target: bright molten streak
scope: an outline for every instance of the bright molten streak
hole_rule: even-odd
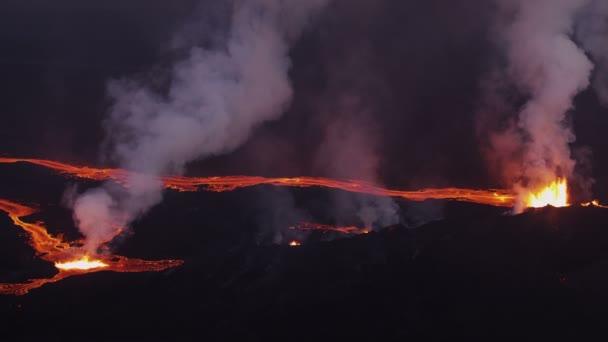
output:
[[[293,230],[308,231],[323,231],[321,232],[333,231],[342,233],[347,234],[365,234],[369,233],[369,229],[361,228],[354,226],[334,226],[325,224],[313,223],[306,222],[298,225],[289,227],[289,229]]]
[[[58,271],[52,278],[31,279],[23,283],[0,283],[0,294],[22,295],[33,289],[38,288],[48,283],[56,282],[71,276],[107,270],[117,272],[133,272],[160,271],[183,264],[182,260],[165,260],[151,261],[136,259],[131,259],[117,255],[98,255],[93,259],[89,259],[81,248],[72,247],[73,243],[81,245],[82,241],[66,242],[59,236],[50,235],[41,222],[29,223],[21,219],[34,213],[35,209],[8,200],[0,199],[0,210],[7,212],[15,225],[21,227],[29,236],[29,243],[39,257],[46,261],[54,263]]]
[[[568,200],[568,190],[567,183],[566,179],[558,179],[543,189],[535,193],[530,193],[527,202],[527,207],[539,208],[544,207],[550,205],[554,207],[564,207],[569,205]]]
[[[586,207],[594,207],[607,209],[608,207],[608,206],[600,204],[598,200],[592,200],[594,201],[583,203],[581,203],[581,206]]]
[[[55,267],[59,269],[66,270],[88,270],[96,268],[101,268],[108,267],[109,265],[99,260],[90,260],[88,256],[84,256],[84,257],[78,260],[66,262],[59,262],[55,263]]]
[[[219,192],[230,191],[240,188],[262,185],[267,185],[304,188],[311,187],[322,187],[338,189],[346,191],[381,196],[396,197],[416,201],[422,201],[428,199],[442,199],[471,202],[496,206],[513,207],[516,199],[515,192],[508,190],[484,190],[455,188],[433,189],[425,189],[417,191],[405,191],[380,188],[368,182],[357,180],[341,180],[318,177],[270,178],[255,176],[194,177],[164,176],[162,179],[165,187],[182,191],[194,191],[203,190]],[[48,160],[15,158],[0,158],[0,163],[8,163],[27,162],[43,166],[65,174],[81,178],[96,180],[112,179],[117,183],[127,186],[129,178],[133,173],[120,169],[100,169],[76,166]]]

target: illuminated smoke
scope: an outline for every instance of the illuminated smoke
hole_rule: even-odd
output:
[[[261,123],[278,118],[289,104],[292,94],[288,73],[290,62],[288,56],[289,45],[296,39],[315,13],[322,9],[327,0],[247,0],[234,2],[231,8],[230,25],[223,42],[212,48],[192,47],[186,58],[172,67],[170,83],[166,91],[161,92],[142,82],[126,79],[110,82],[108,89],[114,104],[107,120],[107,130],[114,158],[120,163],[121,167],[150,175],[131,175],[127,191],[120,190],[110,184],[84,193],[74,203],[74,219],[87,239],[90,251],[104,238],[111,235],[117,226],[125,226],[161,200],[162,183],[153,175],[182,172],[187,162],[197,159],[230,152],[247,140],[253,130]],[[198,41],[185,36],[179,42]]]
[[[558,177],[573,178],[575,164],[569,146],[576,139],[567,120],[567,113],[573,108],[573,97],[587,87],[593,66],[585,54],[572,39],[575,15],[586,5],[587,0],[500,0],[499,5],[498,46],[505,48],[505,67],[498,68],[484,85],[489,105],[483,115],[498,115],[492,112],[515,110],[519,113],[517,119],[501,122],[505,125],[499,128],[500,132],[489,135],[490,143],[487,152],[488,158],[495,168],[500,170],[507,183],[515,188],[521,196],[526,196],[529,191],[547,185]],[[487,123],[493,120],[482,117],[482,130],[491,127]],[[520,95],[519,99],[513,100],[514,89]],[[522,210],[521,202],[516,211]]]

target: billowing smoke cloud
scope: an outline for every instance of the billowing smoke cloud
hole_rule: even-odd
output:
[[[578,18],[577,23],[576,38],[591,55],[594,61],[596,67],[593,79],[593,86],[602,104],[608,107],[608,2],[603,0],[591,0],[588,6],[582,12]]]
[[[127,190],[108,184],[82,194],[74,203],[74,219],[86,238],[88,250],[93,251],[98,245],[116,232],[117,227],[124,227],[162,199],[162,185],[155,175],[182,172],[186,163],[193,160],[230,152],[247,140],[253,130],[261,123],[278,118],[289,104],[292,94],[288,73],[290,62],[288,56],[289,45],[296,39],[309,22],[312,15],[322,9],[327,0],[248,0],[232,2],[229,28],[222,43],[209,48],[195,46],[190,49],[187,58],[173,66],[169,87],[163,91],[159,91],[146,84],[128,79],[110,82],[109,92],[114,104],[107,121],[107,131],[113,147],[112,154],[123,168],[141,172],[130,177]],[[197,39],[177,39],[181,44]]]
[[[557,177],[573,178],[575,162],[571,156],[569,145],[575,138],[566,116],[573,107],[573,97],[588,86],[593,65],[572,39],[575,14],[585,6],[587,0],[500,0],[499,5],[502,22],[498,25],[499,45],[505,48],[506,69],[493,73],[486,90],[495,97],[487,100],[494,106],[503,110],[512,106],[519,112],[517,119],[504,121],[499,133],[491,135],[488,153],[491,162],[499,163],[507,183],[514,186],[522,198],[530,191],[545,186]],[[513,92],[519,95],[514,97]]]

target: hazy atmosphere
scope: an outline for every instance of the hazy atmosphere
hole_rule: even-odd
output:
[[[601,230],[608,202],[608,157],[605,133],[608,129],[608,2],[602,0],[112,0],[95,2],[78,0],[5,0],[0,3],[0,202],[4,264],[0,264],[0,305],[2,314],[22,328],[59,305],[64,315],[75,315],[63,300],[82,310],[119,295],[89,281],[95,277],[105,285],[121,280],[132,316],[144,311],[151,322],[172,321],[165,331],[199,329],[182,304],[197,305],[209,336],[225,338],[225,331],[266,340],[269,317],[281,317],[276,329],[285,333],[298,325],[284,317],[313,317],[309,313],[327,310],[325,320],[336,319],[335,331],[359,314],[379,316],[361,330],[365,336],[375,336],[374,327],[408,326],[386,330],[391,337],[432,336],[436,333],[471,332],[480,324],[489,337],[525,309],[528,318],[546,315],[548,326],[560,326],[579,310],[590,317],[597,292],[583,290],[603,287],[608,235]],[[458,324],[458,306],[471,318],[471,330]],[[100,309],[94,317],[105,319],[117,311]],[[545,307],[564,301],[564,313]],[[179,312],[180,322],[158,312]],[[150,290],[129,298],[135,290],[150,285]],[[84,286],[77,299],[70,288]],[[577,316],[580,330],[588,321]],[[381,310],[385,302],[399,303]]]

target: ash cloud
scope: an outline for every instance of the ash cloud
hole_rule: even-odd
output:
[[[480,119],[481,131],[489,139],[489,146],[486,152],[490,163],[500,170],[506,184],[514,187],[521,197],[517,211],[522,210],[521,203],[529,191],[545,186],[557,177],[573,179],[576,162],[571,154],[570,145],[576,140],[567,116],[573,108],[573,98],[581,91],[588,87],[593,65],[584,52],[573,40],[575,16],[587,5],[587,0],[539,0],[533,1],[521,0],[517,1],[498,1],[499,14],[496,29],[497,48],[504,46],[503,65],[499,65],[487,76],[483,85],[486,103]],[[516,119],[508,115],[512,110],[518,113]],[[494,128],[491,134],[486,133]]]
[[[266,121],[277,119],[290,103],[292,90],[288,76],[290,65],[288,54],[290,44],[294,42],[316,13],[324,7],[326,0],[299,1],[264,0],[233,1],[229,7],[229,24],[222,43],[216,42],[210,47],[193,46],[188,52],[186,58],[172,66],[170,79],[165,90],[159,90],[144,82],[128,79],[110,81],[108,92],[114,104],[106,120],[106,129],[112,149],[110,155],[121,167],[138,172],[130,177],[126,190],[118,189],[110,184],[86,192],[74,201],[74,219],[87,241],[87,249],[92,252],[107,237],[116,232],[116,227],[124,227],[162,200],[162,185],[156,176],[165,173],[182,173],[187,162],[230,152],[246,141],[256,127]],[[177,39],[178,45],[198,40],[194,39]]]

